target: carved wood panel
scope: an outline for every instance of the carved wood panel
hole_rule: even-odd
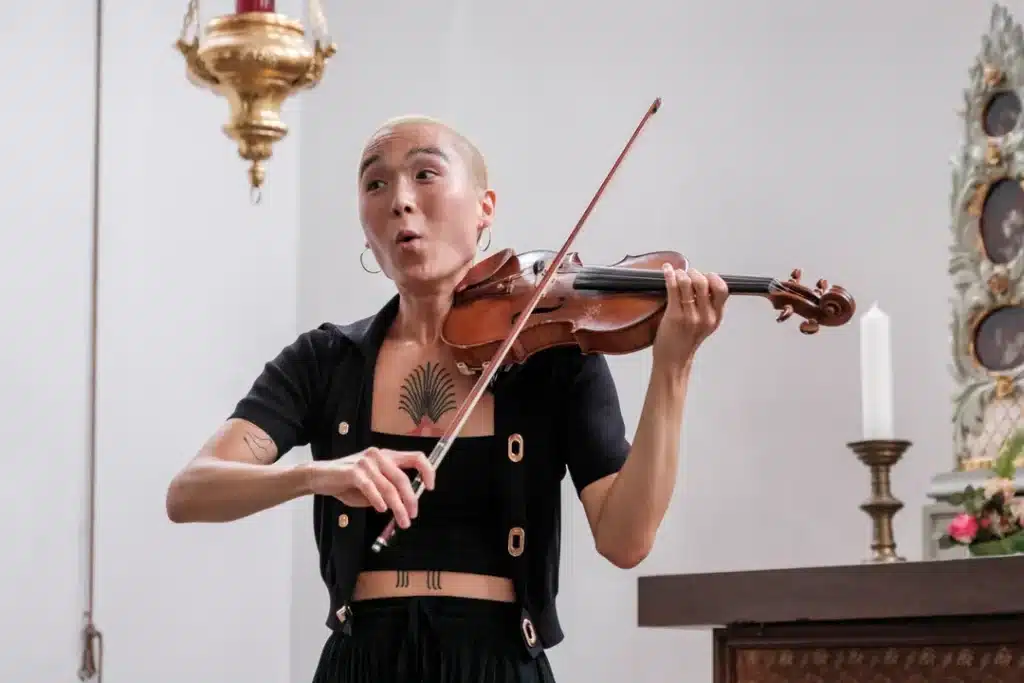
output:
[[[958,155],[953,158],[951,209],[952,242],[949,269],[953,284],[952,315],[953,374],[956,385],[953,410],[955,468],[967,470],[989,467],[1003,441],[1024,419],[1024,392],[1020,392],[1024,369],[1024,145],[1024,33],[1004,6],[994,5],[988,32],[982,38],[982,48],[969,72],[970,83],[964,92],[963,137]]]
[[[1024,683],[1024,616],[1009,618],[964,618],[960,620],[834,624],[816,624],[735,628],[716,631],[716,683]]]
[[[1024,679],[1024,653],[1004,646],[981,646],[967,647],[946,646],[942,647],[813,648],[770,650],[746,650],[739,654],[734,681],[738,683],[937,683],[1018,683]]]

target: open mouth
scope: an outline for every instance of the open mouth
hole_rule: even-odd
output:
[[[421,235],[413,231],[402,230],[396,237],[396,244],[408,244],[421,238]]]

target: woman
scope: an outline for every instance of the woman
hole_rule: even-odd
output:
[[[557,612],[561,480],[568,471],[584,508],[598,552],[619,568],[635,567],[649,553],[674,489],[684,401],[696,348],[718,327],[728,290],[719,276],[664,270],[669,301],[653,347],[653,370],[633,444],[628,443],[615,388],[605,358],[567,347],[541,352],[513,371],[500,373],[471,415],[436,474],[426,457],[473,385],[474,378],[460,373],[438,335],[454,290],[488,240],[496,205],[481,155],[468,140],[444,124],[425,118],[404,118],[385,123],[368,141],[358,168],[359,213],[368,251],[359,263],[393,280],[398,293],[377,315],[346,326],[327,324],[305,333],[268,363],[232,414],[168,488],[167,512],[173,522],[229,522],[305,495],[314,495],[315,531],[331,605],[327,623],[332,629],[313,680],[317,683],[385,683],[389,681],[554,681],[544,650],[563,639]],[[286,467],[275,462],[292,447],[310,443],[314,461]],[[379,554],[369,548],[393,514],[400,530]],[[418,472],[427,489],[417,500],[409,483]]]

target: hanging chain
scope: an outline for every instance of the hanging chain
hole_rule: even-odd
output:
[[[320,0],[308,0],[308,12],[309,18],[312,28],[311,32],[315,41],[319,44],[321,48],[325,48],[330,44],[327,23]]]
[[[199,0],[189,0],[189,2],[182,25],[180,40],[186,43],[190,27],[195,25],[196,29],[196,33],[198,36],[199,4]]]

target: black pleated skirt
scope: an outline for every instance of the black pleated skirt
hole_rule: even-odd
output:
[[[334,630],[324,647],[312,683],[555,683],[549,662],[543,651],[535,657],[529,656],[520,628],[520,610],[515,604],[450,597],[411,597],[367,600],[353,603],[344,629]]]

